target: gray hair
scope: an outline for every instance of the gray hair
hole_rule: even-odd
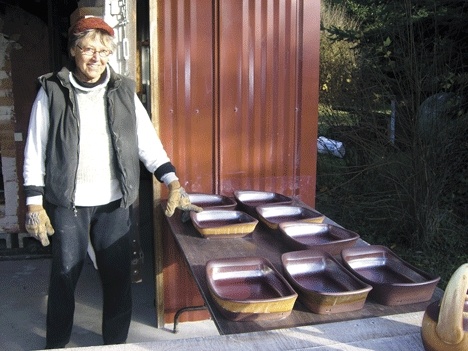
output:
[[[70,34],[68,41],[68,53],[73,48],[74,48],[85,39],[96,39],[100,41],[109,51],[115,52],[117,46],[114,40],[114,37],[110,35],[106,32],[98,29],[90,29],[83,32],[76,34]]]

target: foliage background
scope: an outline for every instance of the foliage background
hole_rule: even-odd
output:
[[[468,140],[468,98],[468,43],[465,39],[468,33],[468,3],[464,1],[407,0],[397,1],[367,0],[324,0],[322,4],[322,24],[320,78],[319,134],[344,143],[346,153],[343,159],[323,154],[318,157],[316,208],[347,228],[356,231],[369,243],[386,245],[412,264],[441,277],[440,287],[444,288],[452,273],[462,264],[468,261]]]

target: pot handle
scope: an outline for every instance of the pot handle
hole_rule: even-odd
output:
[[[449,281],[442,299],[436,330],[437,335],[445,342],[451,344],[457,344],[461,342],[464,336],[463,324],[464,304],[468,297],[467,295],[468,285],[468,263],[465,263],[456,270]]]

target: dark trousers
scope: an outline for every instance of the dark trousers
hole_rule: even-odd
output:
[[[120,201],[115,201],[109,204],[93,207],[77,207],[76,215],[73,210],[55,206],[47,206],[47,210],[56,234],[52,238],[52,261],[48,300],[47,315],[46,348],[62,348],[69,342],[72,330],[75,305],[75,289],[86,258],[89,237],[95,251],[98,270],[102,285],[103,299],[102,335],[104,344],[115,344],[124,343],[127,337],[131,318],[132,305],[131,288],[131,267],[130,218],[129,210],[118,207]]]

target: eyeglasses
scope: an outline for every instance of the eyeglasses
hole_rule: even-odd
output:
[[[105,58],[112,54],[112,51],[108,50],[101,50],[97,51],[97,50],[90,47],[83,48],[78,45],[76,45],[81,51],[84,56],[88,56],[91,57],[95,55],[95,53],[99,53],[98,54],[101,58]]]

